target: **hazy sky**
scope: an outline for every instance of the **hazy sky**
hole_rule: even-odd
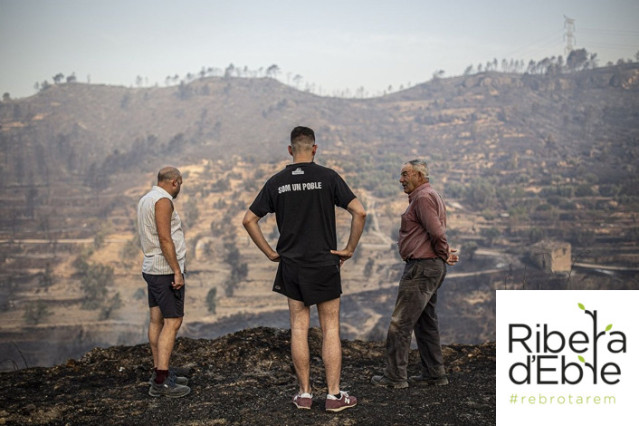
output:
[[[467,66],[498,59],[536,60],[565,54],[564,15],[575,19],[575,47],[597,53],[601,64],[621,58],[634,58],[639,48],[639,0],[528,0],[524,1],[482,0],[435,1],[427,0],[317,0],[311,1],[223,0],[0,0],[0,93],[9,92],[13,98],[35,94],[34,83],[46,80],[52,82],[52,75],[75,73],[78,81],[133,86],[138,75],[151,85],[164,86],[167,75],[197,74],[203,67],[225,68],[230,64],[255,70],[276,64],[282,69],[278,79],[285,81],[298,74],[303,77],[302,86],[313,82],[316,92],[331,95],[342,89],[354,90],[363,85],[370,95],[378,93],[392,85],[395,90],[401,85],[415,84],[430,80],[436,70],[445,70],[445,76],[460,75]]]

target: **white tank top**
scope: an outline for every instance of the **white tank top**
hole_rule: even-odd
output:
[[[138,220],[138,227],[142,249],[144,254],[144,259],[142,267],[142,272],[152,275],[162,275],[173,274],[172,270],[162,253],[158,236],[155,218],[155,206],[156,202],[163,198],[172,199],[171,195],[165,190],[158,186],[153,186],[152,190],[140,199],[137,212]],[[184,234],[180,218],[176,210],[174,208],[171,219],[171,234],[175,247],[177,258],[181,271],[184,272],[186,252],[186,246]]]

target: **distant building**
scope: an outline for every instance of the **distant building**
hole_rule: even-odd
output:
[[[572,263],[571,260],[571,247],[570,243],[557,241],[543,240],[531,246],[531,251],[530,253],[533,263],[543,270],[555,273],[559,273],[570,272]]]

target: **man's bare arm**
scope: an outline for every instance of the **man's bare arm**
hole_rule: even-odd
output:
[[[184,285],[184,279],[178,261],[174,243],[171,234],[171,218],[173,211],[173,203],[167,198],[162,198],[155,203],[155,220],[161,249],[164,257],[174,273],[174,277],[173,288],[178,289]]]
[[[258,223],[261,218],[256,215],[249,209],[245,213],[242,223],[251,238],[258,248],[272,261],[279,262],[280,258],[279,254],[274,250],[272,248],[266,240]]]
[[[346,247],[342,250],[331,250],[331,253],[340,257],[340,266],[353,255],[363,231],[366,220],[366,213],[363,206],[359,200],[355,198],[347,205],[347,211],[352,215],[350,233]]]

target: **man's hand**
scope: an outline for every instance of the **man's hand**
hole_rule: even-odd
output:
[[[453,254],[459,251],[457,250],[459,249],[449,248],[448,254],[448,258],[446,259],[446,263],[451,266],[456,264],[459,260],[459,256],[457,254]]]
[[[183,274],[180,272],[174,274],[174,279],[172,283],[172,287],[176,290],[178,290],[182,287],[184,286],[184,279]]]
[[[280,255],[276,251],[272,251],[271,253],[267,255],[268,259],[273,262],[280,262]]]
[[[340,267],[342,266],[344,262],[352,257],[354,252],[350,250],[346,249],[342,250],[331,250],[331,254],[336,255],[340,257]]]

